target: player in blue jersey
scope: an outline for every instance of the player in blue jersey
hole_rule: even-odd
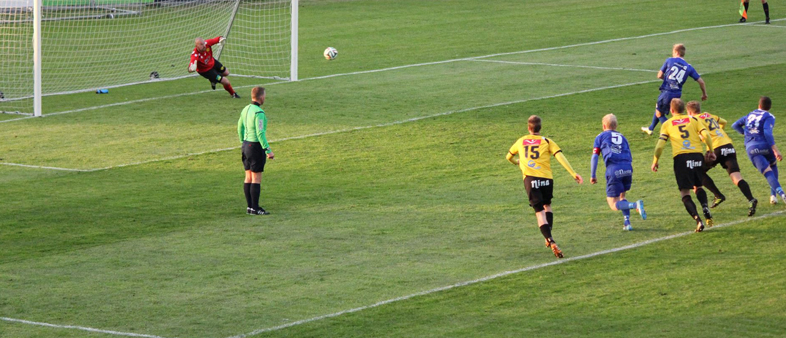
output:
[[[765,177],[771,188],[771,204],[777,204],[777,194],[786,202],[786,194],[779,183],[778,174],[777,162],[783,159],[782,155],[775,144],[773,133],[775,118],[769,111],[772,104],[770,97],[762,96],[759,101],[758,109],[751,112],[733,123],[732,127],[739,133],[744,135],[744,142],[747,154],[753,164]]]
[[[596,171],[599,158],[601,155],[607,169],[605,174],[607,185],[606,190],[608,203],[611,209],[621,211],[624,217],[624,223],[623,230],[632,230],[630,219],[630,209],[636,209],[644,220],[646,217],[643,201],[639,200],[634,203],[626,201],[626,192],[630,190],[632,181],[632,157],[628,141],[621,133],[617,132],[617,117],[613,114],[606,114],[602,120],[603,132],[598,135],[594,142],[591,164],[591,184],[597,184]]]
[[[672,57],[666,60],[658,73],[657,77],[663,81],[660,87],[660,94],[656,104],[656,108],[650,127],[641,127],[642,131],[651,136],[658,122],[663,123],[669,118],[665,115],[669,115],[671,101],[675,98],[681,98],[682,89],[688,77],[693,78],[700,86],[702,93],[702,101],[707,100],[706,84],[695,69],[683,59],[686,49],[683,44],[674,44],[672,52]]]

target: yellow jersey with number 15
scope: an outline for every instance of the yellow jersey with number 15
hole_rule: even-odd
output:
[[[717,148],[728,144],[732,144],[732,140],[721,126],[721,124],[725,124],[725,120],[723,120],[716,115],[705,112],[697,116],[696,116],[698,121],[707,129],[712,141],[713,148]]]
[[[672,156],[688,153],[703,153],[703,148],[700,136],[701,131],[707,128],[695,118],[685,115],[675,114],[674,116],[663,123],[660,132],[660,139],[666,141],[671,141],[672,149]]]
[[[560,152],[560,147],[552,140],[540,135],[527,135],[518,139],[509,149],[510,155],[519,155],[519,166],[525,179],[528,176],[552,179],[553,177],[550,162],[552,156]]]

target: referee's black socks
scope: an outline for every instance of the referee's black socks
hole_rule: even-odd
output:
[[[252,203],[252,208],[256,210],[260,209],[259,203],[259,199],[261,191],[261,184],[259,183],[251,183],[250,186],[250,192]]]
[[[249,208],[253,208],[253,204],[251,196],[251,183],[244,183],[244,193],[247,203],[247,207]]]

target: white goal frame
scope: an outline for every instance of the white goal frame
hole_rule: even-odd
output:
[[[41,48],[42,43],[41,32],[41,28],[43,0],[32,0],[33,14],[33,107],[33,116],[39,117],[42,116],[42,61]],[[290,14],[291,18],[290,37],[290,81],[298,81],[298,48],[299,0],[290,0]],[[26,1],[32,1],[30,0],[22,0],[19,2]],[[238,0],[238,5],[242,0]]]

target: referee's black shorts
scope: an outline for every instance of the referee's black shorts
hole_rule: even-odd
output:
[[[219,83],[223,77],[221,74],[227,69],[217,60],[214,60],[214,64],[213,68],[205,72],[198,73],[203,77],[207,79],[212,83]]]
[[[244,170],[249,170],[253,172],[264,172],[264,167],[266,163],[267,156],[260,143],[258,142],[252,142],[244,141],[242,147],[242,159],[244,166]]]
[[[678,187],[681,190],[692,189],[695,187],[702,187],[702,180],[705,174],[705,168],[703,168],[704,158],[702,153],[685,153],[674,156],[674,162],[673,167]]]

